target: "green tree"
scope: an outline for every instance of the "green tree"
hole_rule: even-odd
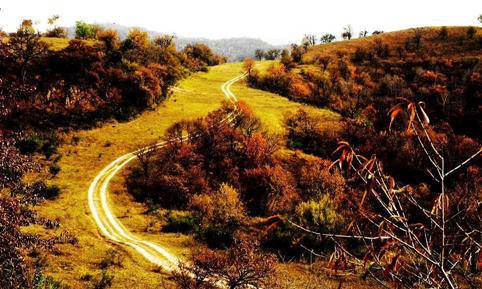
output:
[[[52,17],[48,18],[48,24],[50,25],[54,25],[55,23],[60,17],[59,15],[53,15]]]
[[[325,232],[332,231],[338,228],[342,224],[343,218],[338,214],[336,209],[335,202],[330,196],[330,194],[324,194],[317,200],[312,200],[307,202],[303,202],[299,204],[296,208],[296,215],[300,223],[307,227],[320,232]]]
[[[81,21],[77,21],[75,25],[75,37],[78,39],[91,39],[96,38],[98,32],[102,30],[101,26],[100,26],[96,24],[91,24]]]

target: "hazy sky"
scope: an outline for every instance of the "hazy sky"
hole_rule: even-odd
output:
[[[480,25],[477,20],[478,15],[482,13],[482,0],[400,0],[396,1],[386,0],[331,0],[327,1],[317,0],[241,0],[237,1],[225,0],[128,0],[82,0],[78,1],[60,0],[0,0],[0,27],[8,31],[15,30],[22,19],[31,19],[37,21],[39,29],[45,29],[47,18],[55,13],[61,15],[59,25],[70,26],[77,20],[102,23],[111,22],[128,26],[138,26],[157,31],[189,37],[223,38],[234,37],[251,37],[260,38],[274,44],[298,42],[306,32],[318,35],[327,32],[334,33],[338,38],[343,26],[351,24],[356,32],[363,29],[390,31],[419,26],[462,25]]]

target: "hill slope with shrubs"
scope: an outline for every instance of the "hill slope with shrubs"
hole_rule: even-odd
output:
[[[59,186],[57,176],[67,170],[64,162],[60,165],[63,155],[58,148],[64,141],[65,131],[77,131],[81,128],[90,128],[112,119],[124,121],[148,109],[153,109],[170,96],[172,87],[181,79],[196,71],[207,71],[208,67],[225,61],[204,45],[193,45],[178,53],[169,37],[161,37],[151,40],[146,33],[134,29],[123,42],[114,31],[97,30],[94,38],[85,39],[45,38],[35,31],[32,21],[25,20],[16,33],[0,33],[0,278],[0,288],[71,288],[65,284],[61,284],[62,278],[55,280],[44,275],[49,262],[46,258],[68,254],[68,247],[77,250],[86,234],[77,234],[74,226],[65,226],[68,220],[50,216],[67,211],[72,212],[74,207],[80,207],[78,202],[60,209],[47,210],[50,214],[41,214],[42,210],[58,200],[65,186]],[[112,282],[112,277],[104,271],[98,278],[89,274],[84,281],[92,283],[94,288],[107,288]],[[81,139],[74,136],[71,141],[76,146]],[[96,156],[97,164],[103,153],[99,152]],[[63,36],[52,32],[49,36]],[[53,272],[61,267],[57,264]]]
[[[346,219],[353,220],[344,232],[345,239],[335,240],[344,253],[351,251],[350,260],[361,252],[351,249],[363,240],[365,249],[358,259],[392,275],[385,278],[401,286],[412,287],[415,281],[428,286],[446,283],[447,289],[456,286],[477,286],[480,282],[480,267],[472,256],[479,254],[471,249],[481,245],[474,239],[458,239],[467,232],[472,232],[480,238],[480,178],[482,83],[482,29],[474,27],[440,27],[436,28],[419,28],[315,46],[294,46],[282,53],[280,63],[271,66],[265,71],[258,71],[249,61],[245,63],[250,72],[247,81],[250,86],[277,93],[295,101],[332,109],[342,115],[341,129],[328,134],[317,130],[319,119],[302,110],[287,117],[288,146],[323,158],[332,159],[342,171],[347,184],[340,202],[346,202],[342,211]],[[308,225],[303,228],[308,236],[319,236],[327,226],[323,225],[313,232]],[[380,279],[375,268],[370,266],[365,273]],[[446,264],[466,263],[455,271]],[[423,235],[429,242],[422,244],[413,241]],[[382,237],[387,239],[373,244],[369,239]],[[432,262],[432,266],[424,269],[418,266],[425,262]],[[426,255],[419,253],[427,246],[431,247]],[[436,275],[431,275],[433,266],[438,267]],[[424,233],[411,229],[418,226],[423,229]],[[438,261],[441,255],[449,261]],[[394,259],[385,254],[394,254]]]
[[[69,41],[66,47],[49,49],[49,43],[55,43],[52,38],[42,40],[30,21],[24,21],[18,31],[0,39],[0,124],[8,126],[66,127],[92,125],[95,121],[113,117],[120,119],[127,119],[145,109],[154,107],[168,97],[170,89],[182,78],[195,71],[206,71],[208,66],[214,65],[224,62],[223,58],[216,56],[206,45],[190,45],[180,52],[176,50],[172,38],[165,36],[151,40],[146,32],[132,30],[125,40],[120,41],[118,34],[111,30],[96,30],[95,34],[87,35],[83,38],[95,40],[74,39]]]
[[[482,29],[473,27],[443,28],[421,28],[397,32],[386,33],[369,37],[332,43],[305,48],[297,46],[292,47],[291,52],[286,51],[279,66],[274,66],[265,74],[253,70],[248,80],[251,86],[275,92],[297,101],[330,108],[348,117],[353,117],[368,108],[372,108],[377,120],[384,119],[388,109],[398,102],[397,97],[425,102],[433,118],[447,120],[455,130],[475,136],[480,125],[480,86],[482,39]],[[384,125],[375,120],[375,125]],[[467,127],[467,123],[476,124]]]

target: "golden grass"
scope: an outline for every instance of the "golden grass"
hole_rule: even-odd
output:
[[[40,40],[48,45],[49,50],[54,51],[59,51],[67,47],[69,43],[70,39],[66,38],[45,37],[41,37]],[[98,41],[94,40],[82,40],[86,43],[90,45],[93,45]],[[5,37],[1,40],[5,43],[9,42],[9,37]]]
[[[342,271],[338,271],[337,273],[342,274],[337,276],[332,273],[335,273],[323,269],[326,265],[314,263],[312,266],[303,264],[289,262],[291,263],[278,264],[277,269],[278,273],[277,280],[281,288],[299,288],[322,289],[332,289],[339,288],[341,278],[342,282],[342,289],[369,289],[380,288],[380,285],[372,281],[367,281],[361,280],[357,275],[343,275]]]
[[[63,49],[67,47],[69,43],[70,39],[66,38],[43,37],[42,37],[41,40],[49,45],[49,50],[54,51],[58,51]],[[97,43],[97,41],[95,40],[82,40],[89,45],[93,45]]]
[[[286,115],[292,113],[301,108],[311,113],[318,115],[325,121],[337,121],[340,117],[338,114],[326,109],[322,109],[292,101],[285,97],[280,97],[279,95],[264,91],[247,87],[245,83],[241,82],[232,85],[232,90],[239,100],[246,102],[253,110],[254,114],[260,119],[264,128],[271,133],[282,134],[285,132],[284,121]],[[278,62],[270,61],[263,61],[255,67],[262,73],[272,65],[276,65]]]
[[[50,183],[60,186],[62,193],[57,200],[47,202],[38,208],[38,215],[60,221],[61,227],[53,230],[46,230],[38,226],[25,229],[46,236],[58,235],[64,230],[68,230],[80,240],[77,245],[63,244],[58,246],[61,255],[49,254],[46,273],[72,288],[84,288],[87,283],[80,278],[86,274],[98,275],[101,271],[98,265],[109,248],[115,248],[125,256],[122,267],[112,267],[108,271],[115,276],[113,288],[160,288],[161,279],[166,279],[166,274],[159,274],[157,269],[134,251],[109,242],[100,235],[90,213],[87,201],[87,190],[92,180],[101,169],[117,157],[161,138],[168,127],[175,122],[184,119],[191,119],[203,116],[219,107],[224,97],[220,87],[223,83],[241,73],[242,63],[232,63],[211,68],[208,73],[198,73],[181,82],[173,95],[155,110],[145,112],[133,120],[121,123],[114,121],[108,122],[97,128],[72,132],[65,135],[66,143],[59,148],[59,153],[63,156],[59,163],[62,170]],[[132,231],[164,246],[174,253],[186,256],[193,244],[192,238],[184,235],[160,233],[155,217],[144,214],[146,209],[142,204],[136,203],[124,191],[122,173],[114,179],[111,189],[114,208],[124,225]],[[248,88],[243,84],[236,84],[232,91],[242,100],[246,101],[261,119],[264,126],[273,131],[282,133],[283,114],[298,109],[301,105],[272,94]],[[320,109],[320,113],[336,117],[336,115]],[[76,144],[72,141],[74,137],[81,140]]]

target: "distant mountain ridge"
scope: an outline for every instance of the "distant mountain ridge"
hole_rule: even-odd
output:
[[[235,38],[215,39],[199,38],[176,36],[175,43],[177,48],[181,50],[187,45],[193,43],[203,43],[207,45],[216,53],[227,57],[229,61],[240,61],[247,57],[254,57],[254,53],[256,49],[268,50],[269,49],[280,49],[286,46],[279,46],[272,45],[260,39],[244,37]],[[106,29],[112,29],[118,32],[121,39],[125,39],[132,28],[135,28],[112,23],[98,23]],[[152,37],[164,34],[160,32],[150,30],[140,27],[137,28],[147,32]],[[73,38],[75,35],[75,27],[68,27],[68,36]]]
[[[203,43],[207,45],[215,52],[222,55],[227,56],[229,61],[240,61],[248,57],[254,57],[255,49],[261,49],[266,50],[275,48],[280,50],[284,46],[276,46],[269,44],[261,39],[249,38],[244,37],[240,38],[214,39],[216,40],[201,38],[190,38],[178,37],[175,42],[176,42],[176,47],[180,49],[184,48],[187,44],[192,43]]]

